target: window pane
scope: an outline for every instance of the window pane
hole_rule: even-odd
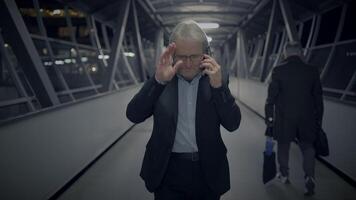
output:
[[[40,35],[39,27],[36,18],[37,14],[33,4],[32,1],[21,1],[17,0],[16,2],[20,13],[21,14],[27,28],[29,32],[33,34]]]
[[[301,39],[301,43],[303,48],[306,46],[310,32],[311,31],[312,19],[309,20],[304,23],[304,25]]]
[[[309,63],[318,67],[320,72],[321,72],[326,62],[330,52],[331,48],[332,47],[328,47],[324,48],[316,49],[312,50],[309,62],[311,62]]]
[[[356,39],[356,28],[355,24],[356,14],[356,3],[355,1],[351,1],[348,5],[347,11],[346,13],[344,25],[340,40],[343,41],[345,40]]]
[[[62,73],[70,89],[73,89],[83,87],[90,86],[90,84],[89,80],[86,75],[84,70],[87,70],[80,64],[77,56],[78,53],[75,48],[71,45],[63,44],[56,42],[51,42],[52,47],[54,52],[55,58],[57,62],[58,67]]]
[[[91,76],[96,86],[97,85],[102,84],[102,79],[104,71],[103,64],[102,60],[106,60],[107,63],[110,56],[106,54],[98,56],[96,52],[92,50],[88,50],[82,49],[80,51],[80,56],[82,60],[85,67]]]
[[[333,43],[335,39],[336,34],[339,22],[339,21],[341,10],[343,8],[339,7],[335,9],[334,9],[323,14],[322,17],[321,21],[320,28],[317,40],[316,45],[320,45],[324,44]]]
[[[356,55],[352,55],[351,52],[356,52],[356,42],[349,44],[340,45],[336,47],[334,56],[332,59],[331,64],[323,82],[326,87],[338,89],[346,89],[347,85],[349,82],[356,68],[355,67],[356,59]]]

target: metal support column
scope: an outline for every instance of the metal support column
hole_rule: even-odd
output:
[[[236,63],[234,67],[235,67],[234,72],[234,74],[236,78],[240,78],[242,77],[240,72],[243,70],[242,63],[243,63],[241,57],[242,59],[241,40],[240,29],[236,34],[236,45],[235,49],[234,62]]]
[[[321,79],[324,79],[328,71],[331,64],[332,58],[333,58],[336,47],[336,43],[338,42],[341,36],[341,34],[344,24],[347,9],[347,5],[346,2],[343,6],[340,18],[339,20],[337,32],[335,37],[334,42],[332,46],[327,60],[323,69],[321,73]]]
[[[355,68],[353,75],[346,88],[343,92],[342,97],[341,95],[341,100],[345,100],[347,94],[351,92],[350,90],[351,90],[354,85],[356,81],[356,70]]]
[[[0,3],[0,18],[1,16],[0,25],[5,33],[9,33],[10,36],[5,38],[12,46],[14,52],[17,57],[19,62],[22,66],[26,66],[23,70],[33,89],[38,100],[42,107],[47,107],[60,104],[60,102],[57,96],[53,86],[44,67],[39,55],[32,40],[17,6],[14,0],[2,0]]]
[[[109,51],[110,53],[111,51],[110,42],[109,42],[107,30],[107,26],[103,23],[101,23],[101,29],[104,41],[105,49]],[[105,61],[107,64],[105,66],[104,72],[104,76],[102,77],[105,77],[105,73],[106,75],[108,70],[107,68],[109,64],[108,65],[108,61],[105,60]],[[115,87],[116,90],[120,89],[119,88],[119,87],[115,80],[113,83]],[[120,73],[116,73],[119,75],[119,76],[121,80],[121,75]],[[94,22],[94,27],[96,27],[95,23]],[[100,40],[99,43],[97,44],[100,44]],[[102,80],[104,80],[103,78]]]
[[[137,51],[138,55],[138,59],[140,66],[140,75],[141,81],[145,81],[145,80],[147,76],[146,67],[147,69],[147,62],[145,58],[141,37],[139,25],[136,8],[135,1],[132,1],[132,12],[131,12],[134,22],[135,41]]]
[[[126,83],[130,81],[125,77],[123,77],[125,67],[128,72],[131,78],[134,82],[136,84],[138,84],[137,78],[136,77],[132,69],[133,69],[129,62],[127,57],[125,54],[125,50],[128,48],[132,49],[132,47],[128,47],[127,42],[126,43],[127,38],[124,38],[122,46],[120,50],[119,56],[119,62],[117,67],[116,74],[119,79],[119,81],[114,80],[114,83]],[[130,44],[132,44],[134,43],[132,37],[130,37]]]
[[[74,28],[72,24],[71,18],[69,15],[69,13],[68,6],[65,6],[65,16],[67,24],[70,30],[70,34],[71,40],[74,44],[75,45],[74,47],[77,53],[76,59],[77,61],[83,69],[84,72],[89,81],[90,85],[96,93],[98,93],[98,89],[95,86],[95,84],[90,75],[84,64],[81,59],[79,48],[74,31]]]
[[[274,67],[277,66],[282,56],[283,48],[287,39],[286,35],[286,31],[284,30],[282,33],[281,39],[278,49],[278,53],[277,51],[276,57],[273,63],[272,68],[269,72],[267,78],[265,79],[265,83],[268,83],[270,81],[272,73]]]
[[[257,45],[256,43],[257,47],[255,47],[255,54],[250,68],[249,71],[250,75],[253,72],[256,66],[257,60],[260,55],[261,51],[263,47],[263,38],[261,37],[262,38],[258,38]]]
[[[96,48],[97,55],[102,57],[100,64],[101,65],[103,74],[105,74],[108,64],[107,60],[104,55],[105,55],[102,46],[100,42],[96,25],[95,20],[95,19],[92,15],[89,19],[89,17],[87,17],[87,23],[90,28],[91,32],[91,41],[92,45]],[[104,36],[104,32],[102,29],[102,33],[104,37],[104,42],[107,46],[108,45],[110,44],[106,43],[108,40],[107,35],[106,28],[104,24],[102,24],[102,28],[106,29],[105,30],[105,36]],[[114,83],[115,89],[118,90],[119,88],[119,87],[115,81]],[[110,46],[107,48],[110,49]]]
[[[125,0],[121,2],[120,10],[118,12],[118,21],[117,28],[113,36],[111,49],[108,68],[106,75],[104,76],[103,85],[103,91],[110,91],[112,90],[114,79],[116,69],[117,71],[117,66],[119,62],[120,54],[120,50],[122,47],[122,42],[124,38],[127,20],[129,12],[129,8],[131,0]]]
[[[304,56],[306,56],[309,48],[310,48],[311,41],[314,30],[316,26],[317,16],[318,15],[314,15],[312,19],[312,22],[310,30],[308,37],[308,39],[305,47],[303,53]]]
[[[4,80],[4,74],[3,70],[4,64],[3,63],[2,54],[0,54],[0,85]]]
[[[91,17],[87,16],[86,19],[87,26],[89,27],[90,33],[90,41],[92,46],[96,49],[96,53],[98,57],[101,56],[102,58],[100,62],[101,67],[107,67],[108,64],[107,63],[106,59],[104,59],[104,53],[100,43],[99,37],[98,36],[94,17]]]
[[[120,53],[123,58],[123,59],[125,66],[127,69],[131,77],[135,84],[138,84],[139,83],[136,77],[135,76],[134,71],[133,73],[132,67],[129,62],[127,58],[124,54],[124,51],[122,47],[121,52],[122,53]]]
[[[38,25],[40,30],[41,35],[45,38],[45,43],[48,50],[49,54],[51,60],[54,65],[53,68],[61,84],[64,89],[64,91],[68,92],[70,99],[75,101],[75,98],[74,98],[72,93],[69,88],[67,83],[64,78],[62,72],[58,69],[58,65],[55,64],[55,57],[54,55],[52,46],[49,41],[47,35],[46,27],[44,26],[42,12],[40,12],[40,8],[38,0],[33,0],[34,7],[36,11],[37,17],[36,15]]]
[[[102,33],[104,40],[105,48],[110,51],[111,51],[110,43],[108,37],[107,30],[107,26],[104,24],[102,24],[101,27]]]
[[[238,31],[237,33],[233,35],[236,35],[236,40],[235,53],[233,54],[233,58],[231,63],[229,67],[229,72],[233,72],[233,73],[236,78],[239,74],[239,73],[241,66],[241,59],[240,61],[241,55],[241,49],[239,33]]]
[[[304,23],[302,22],[299,24],[298,37],[299,38],[301,39],[302,37],[302,35],[304,27]]]
[[[105,71],[105,70],[108,65],[105,55],[101,46],[100,41],[98,36],[94,17],[90,17],[88,15],[86,18],[86,24],[90,31],[90,38],[91,46],[95,48],[97,58],[101,57],[100,61],[99,62],[99,66],[102,68],[100,69],[104,75]],[[115,81],[114,84],[117,91],[119,88]]]
[[[224,69],[228,70],[228,68],[230,65],[230,52],[229,45],[227,42],[224,46],[224,56],[223,54],[224,60],[224,66],[223,64],[222,69]]]
[[[247,40],[246,42],[245,32],[244,30],[240,30],[239,32],[240,46],[241,60],[241,64],[243,68],[244,72],[244,78],[248,78],[249,77],[248,70],[247,66],[248,66],[247,62],[248,54],[247,56],[246,44]]]
[[[163,51],[164,45],[164,31],[162,29],[158,29],[156,33],[155,42],[155,65],[153,70],[151,70],[154,75],[155,72],[155,68],[159,61],[161,55]]]
[[[31,98],[28,96],[26,91],[20,78],[17,73],[15,68],[11,62],[10,63],[10,58],[8,54],[7,50],[5,46],[5,43],[3,39],[1,29],[0,30],[0,55],[1,55],[4,62],[4,64],[7,68],[12,78],[16,88],[20,96],[25,98],[26,100],[26,104],[30,112],[35,110],[35,108],[32,103],[32,98]]]
[[[270,18],[269,19],[269,23],[266,38],[264,49],[264,53],[261,62],[261,66],[262,68],[260,76],[260,80],[262,83],[265,79],[267,74],[267,70],[269,62],[269,56],[271,52],[273,32],[275,28],[276,14],[277,4],[277,0],[273,0],[273,1]]]
[[[306,57],[306,61],[309,62],[311,55],[312,50],[310,48],[314,47],[316,43],[317,38],[318,38],[320,27],[322,17],[321,15],[317,15],[315,28],[312,34],[313,34],[312,37],[311,42],[309,46],[309,52],[307,52]]]
[[[282,14],[286,29],[289,40],[289,41],[294,42],[300,42],[297,31],[295,22],[292,16],[292,14],[288,0],[279,0],[279,3]]]

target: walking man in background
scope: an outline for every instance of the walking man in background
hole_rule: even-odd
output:
[[[307,64],[302,59],[302,49],[298,43],[287,43],[284,50],[284,54],[285,58],[284,62],[274,68],[272,74],[272,80],[268,88],[268,95],[265,106],[265,116],[267,126],[273,126],[274,136],[278,144],[277,154],[279,166],[279,171],[277,178],[286,184],[290,183],[289,178],[289,169],[288,165],[290,144],[296,137],[303,156],[303,167],[305,175],[305,195],[313,195],[315,186],[315,151],[313,144],[316,138],[316,134],[322,123],[323,109],[322,90],[319,75],[318,68]]]

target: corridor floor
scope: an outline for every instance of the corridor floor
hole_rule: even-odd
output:
[[[284,185],[275,180],[272,181],[266,185],[262,185],[262,153],[264,146],[264,135],[265,125],[262,119],[242,105],[240,105],[242,116],[242,121],[239,129],[231,133],[221,128],[224,141],[227,147],[230,168],[231,184],[231,190],[222,196],[221,200],[287,200],[313,199],[324,200],[356,200],[356,189],[351,186],[319,162],[316,162],[316,195],[313,197],[304,197],[303,194],[304,189],[303,174],[301,163],[302,158],[298,147],[293,143],[290,153],[290,173],[291,185]],[[58,199],[65,200],[145,200],[153,199],[153,195],[146,190],[143,182],[139,176],[142,161],[146,143],[148,141],[152,128],[152,117],[144,122],[135,126],[130,132],[117,143],[77,181]]]

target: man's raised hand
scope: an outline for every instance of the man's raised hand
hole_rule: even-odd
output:
[[[171,43],[165,50],[160,57],[159,61],[156,67],[156,69],[155,76],[156,80],[163,82],[169,82],[174,76],[177,72],[179,67],[183,62],[180,60],[175,63],[173,67],[173,56],[176,48],[176,44],[175,43]]]

